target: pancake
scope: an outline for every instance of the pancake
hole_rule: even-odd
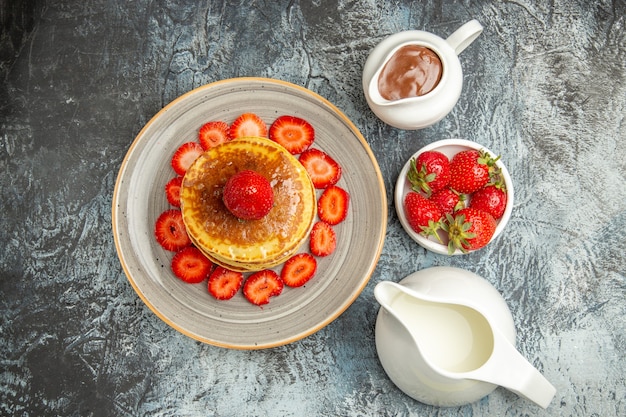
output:
[[[311,230],[316,213],[315,189],[306,171],[299,161],[280,145],[266,138],[248,137],[232,140],[210,149],[196,159],[185,175],[181,187],[181,208],[187,231],[193,243],[213,262],[233,270],[245,272],[256,271],[273,267],[285,261],[299,249]],[[266,216],[258,220],[241,220],[230,213],[222,201],[222,190],[227,180],[236,173],[248,169],[255,171],[268,179],[274,192],[274,205]]]

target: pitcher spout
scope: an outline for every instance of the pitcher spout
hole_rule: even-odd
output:
[[[545,409],[555,396],[556,390],[554,386],[498,331],[496,328],[492,329],[494,338],[494,346],[493,353],[483,367],[463,375],[464,377],[492,383],[503,387],[518,395],[531,401]]]
[[[374,290],[374,294],[376,299],[381,306],[389,311],[391,309],[391,305],[394,298],[402,291],[399,284],[387,281],[384,281],[377,284]]]

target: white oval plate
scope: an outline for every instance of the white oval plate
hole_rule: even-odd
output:
[[[165,107],[148,122],[133,142],[120,168],[113,196],[112,213],[113,232],[118,255],[128,279],[139,296],[152,311],[169,325],[184,334],[205,343],[235,349],[262,349],[287,344],[312,334],[330,323],[351,305],[364,288],[375,268],[383,248],[387,219],[386,193],[380,168],[368,144],[353,123],[331,103],[307,89],[282,81],[260,78],[236,78],[212,83],[196,89],[180,97]],[[182,143],[197,140],[197,131],[203,123],[213,120],[223,120],[229,123],[244,112],[256,112],[268,125],[280,115],[289,114],[304,118],[314,126],[316,137],[313,146],[327,152],[343,166],[343,176],[338,184],[350,193],[350,206],[347,219],[336,227],[338,249],[328,257],[318,259],[317,275],[302,288],[287,288],[263,307],[251,305],[240,292],[230,301],[217,301],[208,293],[205,282],[198,284],[187,284],[174,277],[169,264],[174,253],[163,250],[154,238],[153,230],[158,215],[169,207],[164,192],[164,185],[175,175],[170,165],[171,156]]]

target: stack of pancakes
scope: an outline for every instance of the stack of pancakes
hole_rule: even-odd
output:
[[[187,231],[193,243],[213,262],[235,271],[248,272],[271,268],[284,262],[297,251],[310,232],[316,215],[316,199],[314,187],[306,171],[299,161],[280,145],[268,139],[257,137],[247,137],[233,140],[209,149],[195,161],[184,176],[181,189],[181,208]],[[266,177],[272,186],[274,194],[274,205],[268,215],[258,220],[242,220],[234,216],[225,206],[222,200],[222,190],[227,180],[236,173],[245,170],[252,170]]]

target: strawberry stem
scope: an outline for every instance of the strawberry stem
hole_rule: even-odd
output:
[[[441,221],[437,221],[429,220],[428,225],[429,226],[420,226],[421,230],[423,231],[419,233],[426,237],[433,236],[442,244],[444,243],[438,233],[439,230],[442,229],[442,223]]]
[[[451,255],[459,248],[463,253],[469,253],[466,248],[470,246],[468,240],[477,236],[473,233],[467,231],[472,227],[472,222],[465,222],[465,215],[461,214],[455,217],[449,214],[446,214],[446,221],[442,223],[442,228],[448,235],[449,240],[448,245],[448,254]]]
[[[429,198],[432,192],[429,182],[434,181],[436,177],[436,173],[428,173],[424,165],[418,170],[416,163],[416,159],[412,158],[410,161],[410,168],[407,174],[407,178],[411,184],[412,191],[420,192],[424,192]]]
[[[505,185],[502,176],[501,170],[496,164],[501,157],[500,155],[494,158],[486,151],[482,148],[479,153],[478,163],[488,166],[489,178],[489,184],[495,185],[497,187],[505,190]]]

